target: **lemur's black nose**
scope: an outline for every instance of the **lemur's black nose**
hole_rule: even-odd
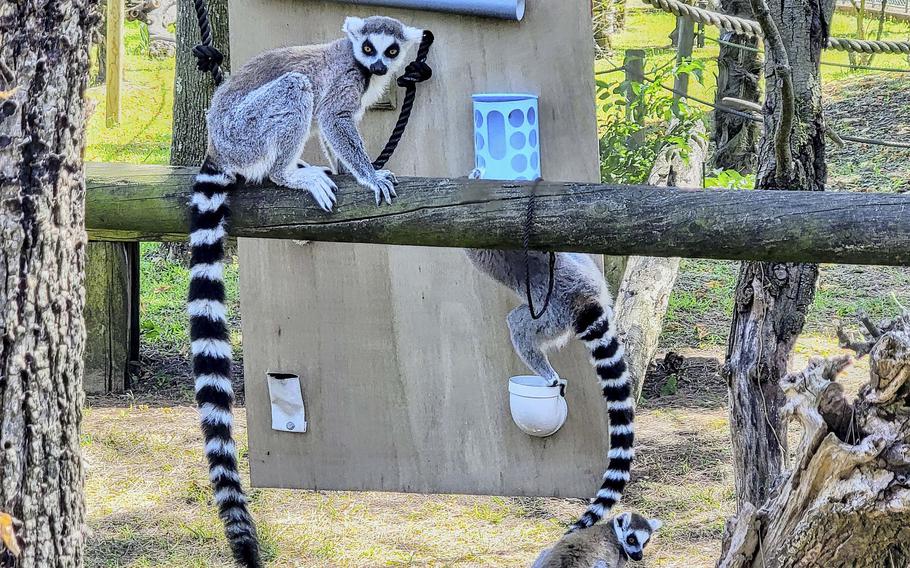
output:
[[[643,552],[641,551],[637,551],[639,552],[629,553],[629,557],[634,561],[638,561],[642,560],[643,556]]]
[[[387,74],[388,69],[384,63],[377,61],[371,65],[369,69],[371,73],[380,76]]]

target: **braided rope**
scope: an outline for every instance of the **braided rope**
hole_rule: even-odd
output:
[[[756,21],[728,15],[687,4],[678,0],[643,0],[644,2],[664,11],[672,13],[680,17],[684,17],[699,23],[710,24],[735,33],[755,37],[762,37],[763,33],[760,26]]]
[[[398,85],[405,88],[406,92],[402,103],[399,118],[387,143],[378,157],[372,164],[375,170],[382,169],[394,153],[401,139],[408,124],[416,95],[416,85],[432,77],[432,70],[426,63],[429,51],[434,41],[434,36],[429,30],[425,30],[415,60],[406,67],[405,74],[398,78]]]
[[[543,305],[538,313],[535,309],[531,287],[530,248],[530,242],[533,230],[533,225],[536,206],[536,191],[541,179],[536,179],[531,189],[528,199],[523,229],[522,245],[524,254],[525,274],[525,285],[526,299],[532,320],[539,320],[547,310],[550,303],[555,283],[555,275],[556,253],[551,251],[548,254],[548,267],[549,273],[548,288]]]
[[[837,38],[835,37],[828,40],[827,48],[842,51],[868,53],[866,54],[879,53],[899,53],[910,54],[910,42],[878,40],[860,40],[845,38]]]
[[[211,72],[215,86],[219,86],[224,80],[224,75],[220,65],[223,60],[223,56],[220,53],[214,46],[212,32],[205,0],[194,0],[194,6],[200,31],[201,43],[194,48],[193,52],[199,61],[198,66],[201,71]]]
[[[720,13],[684,3],[679,0],[642,0],[647,4],[680,17],[684,17],[699,23],[709,24],[734,33],[755,37],[764,37],[760,25],[756,21]],[[910,42],[904,41],[870,40],[861,40],[835,37],[828,39],[827,48],[842,51],[868,53],[897,53],[910,54]]]

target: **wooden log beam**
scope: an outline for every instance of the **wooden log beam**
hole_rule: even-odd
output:
[[[822,262],[877,265],[910,265],[910,199],[894,194],[674,189],[545,181],[536,186],[537,205],[531,246],[536,249],[610,254],[794,262]],[[371,194],[346,177],[339,177],[339,203],[334,213],[320,211],[307,193],[266,184],[244,186],[231,197],[233,214],[230,229],[232,236],[384,244],[487,248],[520,248],[530,182],[507,182],[436,178],[404,178],[400,183],[394,205],[377,207]],[[87,229],[92,240],[136,241],[181,240],[187,233],[186,209],[194,173],[194,168],[93,164],[87,166]]]

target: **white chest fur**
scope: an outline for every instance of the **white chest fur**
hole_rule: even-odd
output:
[[[372,76],[368,87],[362,96],[361,101],[361,105],[355,118],[359,123],[367,109],[377,103],[382,97],[388,88],[391,80],[391,73],[383,76]]]

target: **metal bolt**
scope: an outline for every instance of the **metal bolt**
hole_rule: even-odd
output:
[[[289,430],[294,430],[295,428],[295,424],[292,422],[288,422],[286,425],[286,429]]]

